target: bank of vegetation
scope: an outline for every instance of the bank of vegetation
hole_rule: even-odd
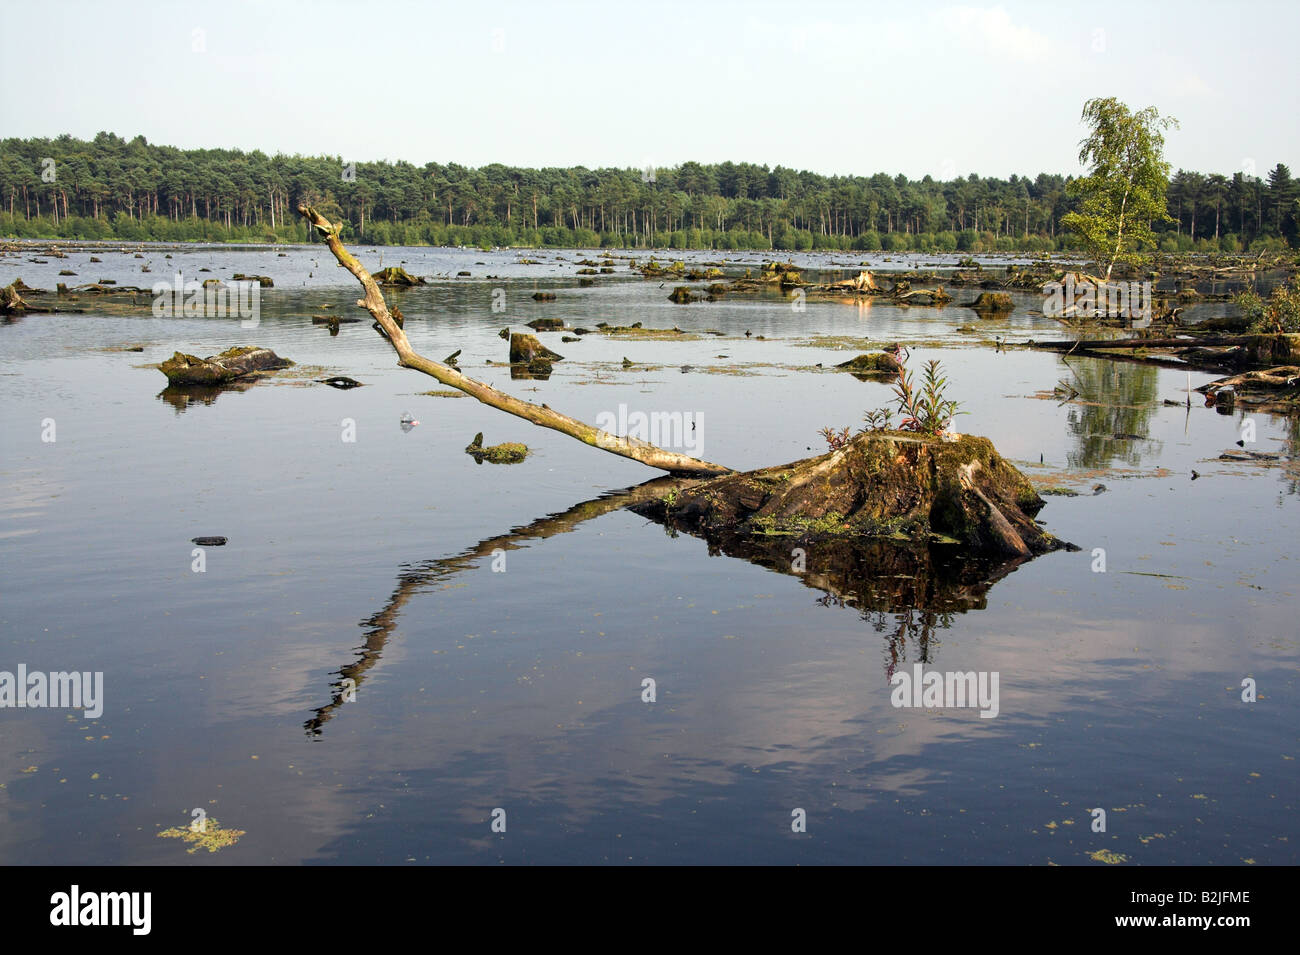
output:
[[[308,229],[292,210],[306,201],[333,221],[343,221],[347,241],[363,244],[711,249],[970,252],[1012,251],[1037,252],[1073,248],[1076,240],[1062,220],[1080,207],[1066,176],[1050,175],[915,180],[886,174],[833,176],[750,163],[684,164],[664,169],[519,168],[495,164],[473,169],[453,163],[347,162],[344,157],[275,155],[227,149],[180,149],[102,132],[93,139],[6,139],[0,142],[0,236],[15,238],[263,242],[308,242]],[[1161,251],[1278,251],[1300,245],[1300,188],[1280,162],[1265,177],[1175,172],[1168,180],[1169,221],[1152,224]]]

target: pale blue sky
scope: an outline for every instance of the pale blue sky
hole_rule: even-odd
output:
[[[1230,174],[1250,163],[1261,176],[1278,161],[1300,166],[1295,48],[1300,29],[1300,3],[1113,2],[968,4],[788,2],[419,3],[389,2],[312,3],[271,0],[136,3],[0,0],[0,136],[93,136],[99,129],[184,147],[237,147],[345,158],[598,167],[732,160],[852,174],[996,175],[1076,172],[1080,108],[1088,97],[1115,95],[1135,108],[1152,105],[1183,123],[1168,135],[1167,158],[1177,167]]]

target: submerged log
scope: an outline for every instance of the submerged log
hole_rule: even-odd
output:
[[[215,385],[242,378],[257,372],[277,370],[294,365],[292,361],[280,357],[268,349],[245,346],[236,347],[206,359],[178,352],[160,365],[160,370],[165,374],[172,385]]]
[[[1229,410],[1237,403],[1268,413],[1289,414],[1300,412],[1300,365],[1285,365],[1221,378],[1198,387],[1194,390],[1207,395],[1207,402]]]
[[[790,464],[706,480],[676,494],[637,506],[639,513],[719,542],[741,538],[783,537],[789,542],[893,540],[926,543],[936,541],[962,545],[962,554],[1021,559],[1069,546],[1046,532],[1031,518],[1045,504],[1024,475],[998,455],[988,439],[969,435],[948,440],[895,431],[861,433],[840,450]]]

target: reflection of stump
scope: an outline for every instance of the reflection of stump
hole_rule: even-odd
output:
[[[1067,546],[1044,531],[1031,518],[1044,504],[1027,479],[999,455],[987,439],[967,435],[950,442],[901,431],[862,433],[839,451],[781,466],[723,476],[696,484],[671,498],[642,505],[638,510],[656,519],[708,537],[782,538],[786,541],[864,542],[870,538],[917,542],[938,541],[960,544],[962,555],[1026,557]]]

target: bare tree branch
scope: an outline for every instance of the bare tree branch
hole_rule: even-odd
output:
[[[299,204],[298,210],[317,230],[341,265],[353,274],[362,285],[366,295],[357,303],[372,315],[399,356],[399,364],[424,373],[497,409],[570,436],[588,445],[674,474],[704,476],[728,474],[732,469],[662,449],[645,441],[614,435],[549,408],[520,400],[464,375],[450,366],[426,358],[414,352],[404,332],[391,316],[378,285],[370,274],[344,246],[339,238],[340,224],[332,224],[309,204]]]

